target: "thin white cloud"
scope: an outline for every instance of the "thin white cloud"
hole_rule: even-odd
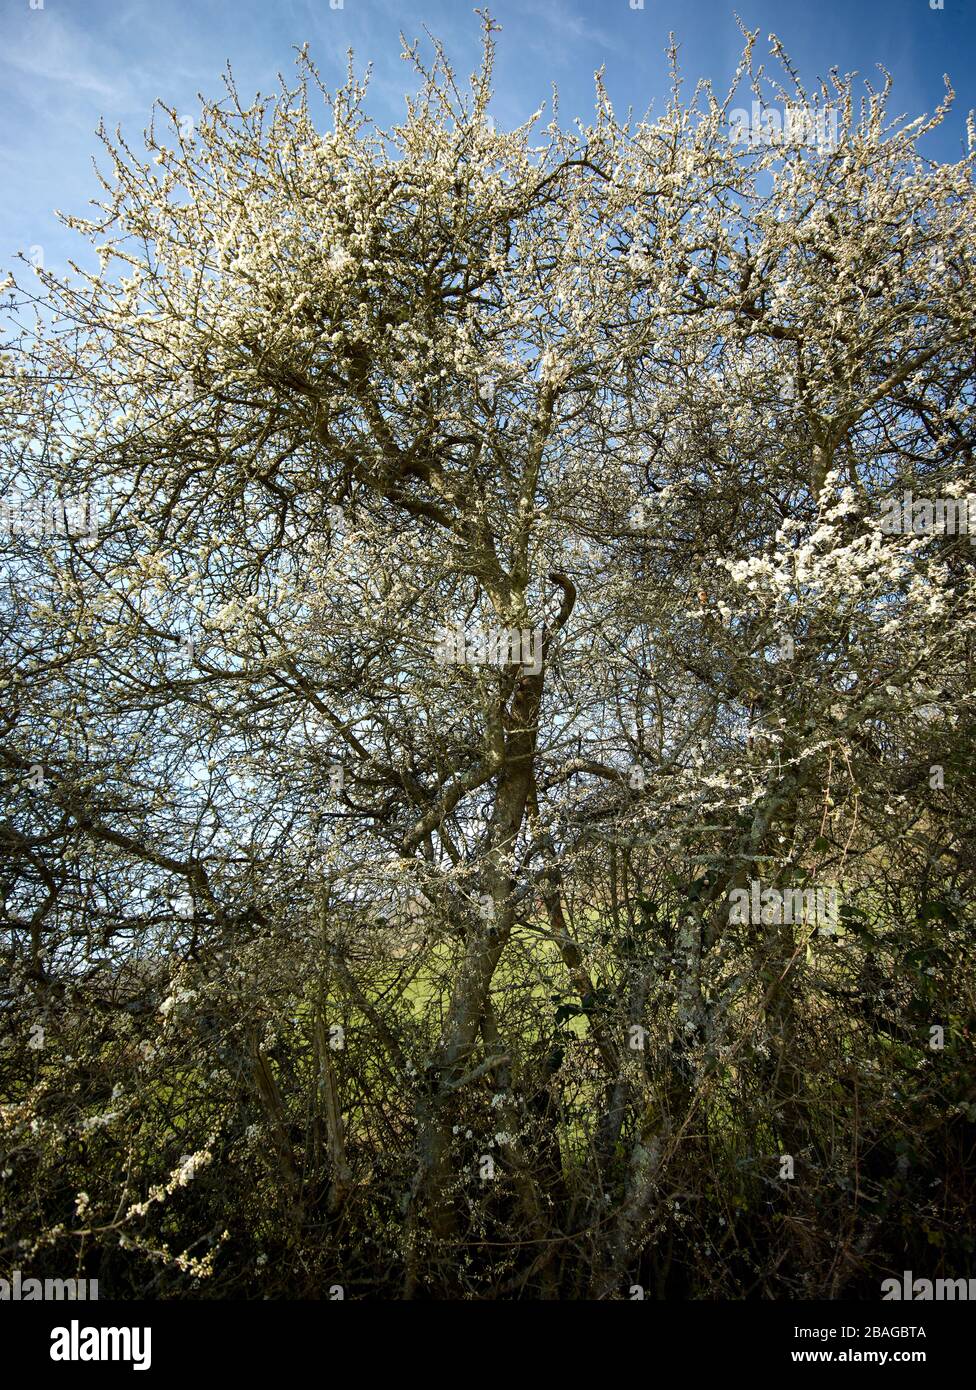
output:
[[[57,86],[65,93],[80,92],[93,95],[118,107],[127,105],[131,99],[131,89],[127,80],[119,77],[120,64],[118,56],[92,44],[84,34],[69,26],[56,14],[46,10],[28,12],[16,35],[8,35],[0,49],[0,64],[34,80]]]
[[[523,0],[524,14],[545,23],[550,30],[564,37],[569,43],[595,45],[626,58],[631,53],[626,45],[603,29],[591,23],[588,19],[573,11],[561,0]],[[547,37],[546,48],[551,47]]]

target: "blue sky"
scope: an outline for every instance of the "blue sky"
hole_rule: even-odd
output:
[[[31,8],[31,0],[0,0],[0,165],[5,196],[0,207],[0,274],[17,251],[41,246],[47,267],[62,269],[67,254],[79,255],[79,240],[59,227],[54,208],[83,213],[97,188],[90,161],[100,148],[94,133],[99,117],[138,140],[157,95],[186,115],[198,111],[197,93],[221,95],[220,74],[229,59],[243,94],[274,89],[277,72],[290,70],[294,47],[307,41],[328,85],[337,86],[345,74],[347,49],[354,48],[357,66],[374,63],[371,109],[382,122],[403,114],[403,93],[413,87],[413,75],[400,56],[399,32],[423,39],[425,27],[443,40],[463,77],[478,64],[480,28],[472,0],[341,0],[276,0],[43,0],[43,8]],[[955,159],[965,150],[965,114],[976,105],[976,0],[945,0],[941,12],[924,0],[644,0],[643,10],[631,8],[632,0],[495,0],[487,6],[503,28],[498,38],[495,120],[502,125],[521,121],[558,87],[563,121],[591,112],[594,70],[603,65],[614,106],[661,109],[669,90],[664,52],[669,31],[676,33],[689,92],[698,77],[708,77],[723,91],[742,49],[733,9],[749,27],[779,34],[805,81],[813,81],[833,66],[881,81],[875,65],[883,62],[895,78],[894,111],[932,111],[943,94],[942,74],[950,74],[958,99],[950,120],[927,144],[932,157]]]

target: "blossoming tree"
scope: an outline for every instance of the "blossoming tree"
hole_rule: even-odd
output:
[[[68,1243],[126,1288],[245,1287],[463,1296],[628,1296],[627,1289],[832,1296],[883,1263],[889,1206],[909,1182],[893,1148],[931,1179],[971,1121],[972,911],[973,551],[965,528],[885,525],[891,498],[952,499],[963,517],[971,486],[976,292],[972,150],[956,164],[932,164],[919,146],[952,105],[914,123],[889,117],[886,96],[836,74],[811,94],[773,40],[779,80],[755,65],[755,34],[724,98],[703,82],[685,103],[678,81],[661,116],[620,119],[598,75],[593,122],[568,130],[542,113],[507,133],[489,118],[495,27],[486,19],[484,65],[464,91],[436,46],[401,126],[377,129],[356,76],[330,95],[303,51],[297,86],[245,106],[233,86],[192,128],[162,105],[140,152],[105,133],[104,196],[91,217],[65,216],[98,255],[66,277],[14,275],[4,382],[7,494],[90,500],[98,525],[40,537],[8,523],[3,542],[5,957],[3,1122],[11,1193],[5,1237],[39,1262]],[[733,108],[744,87],[766,111],[803,110],[831,140],[737,139]],[[808,890],[835,894],[829,919],[774,906]],[[950,1240],[949,1223],[925,1193],[917,1222]],[[729,913],[735,891],[759,911]]]

